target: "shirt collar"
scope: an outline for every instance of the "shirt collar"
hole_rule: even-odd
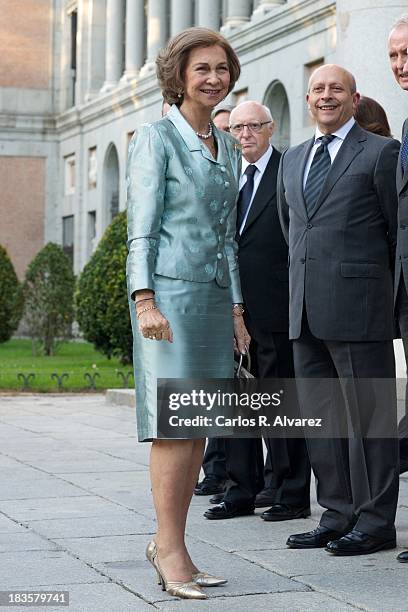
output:
[[[265,170],[271,156],[273,152],[273,148],[270,144],[265,153],[255,162],[250,162],[246,160],[244,156],[242,156],[242,173],[243,175],[246,169],[250,164],[255,165],[258,171],[263,174]]]
[[[354,117],[351,117],[346,123],[337,130],[334,132],[332,134],[341,140],[344,141],[344,140],[351,129],[355,123],[355,121]],[[315,144],[317,140],[318,139],[325,135],[317,128],[316,127],[315,138]]]
[[[180,134],[190,151],[201,150],[201,142],[200,140],[191,126],[183,116],[180,111],[176,105],[172,105],[170,111],[166,114],[165,118],[170,120]]]
[[[170,120],[173,124],[186,144],[190,151],[201,151],[204,157],[217,164],[225,165],[227,158],[227,154],[223,134],[213,124],[213,133],[217,140],[218,152],[217,159],[214,159],[208,149],[196,134],[194,130],[184,117],[176,105],[172,105],[165,118]]]

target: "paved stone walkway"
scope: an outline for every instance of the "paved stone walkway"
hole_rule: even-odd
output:
[[[104,396],[2,395],[0,399],[0,590],[69,590],[70,607],[0,607],[0,610],[46,610],[50,612],[67,609],[73,612],[112,612],[160,610],[178,612],[185,610],[246,612],[254,610],[290,612],[372,610],[384,612],[408,610],[408,566],[396,563],[397,550],[356,558],[334,558],[323,550],[299,551],[286,549],[285,540],[288,534],[313,528],[319,518],[319,508],[314,504],[311,519],[273,524],[263,522],[258,516],[215,522],[204,519],[201,514],[208,506],[208,498],[194,498],[188,522],[188,540],[192,555],[206,570],[229,577],[227,586],[207,590],[210,600],[197,602],[178,601],[164,594],[155,583],[153,570],[144,557],[146,543],[155,530],[147,470],[149,445],[136,443],[133,408],[106,404]],[[408,479],[402,477],[398,524],[399,549],[408,546]]]

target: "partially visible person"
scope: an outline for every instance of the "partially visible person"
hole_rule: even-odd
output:
[[[204,477],[202,481],[197,484],[194,490],[194,494],[199,496],[218,495],[222,495],[224,491],[227,478],[225,450],[225,439],[221,438],[210,438],[207,443],[202,466],[204,473]],[[234,107],[230,105],[219,105],[212,113],[212,120],[215,126],[222,131],[229,132],[229,119],[231,111]]]
[[[229,105],[220,106],[215,109],[212,114],[212,119],[217,128],[226,132],[230,132],[230,115],[235,106]]]
[[[363,129],[376,134],[387,137],[392,137],[390,127],[385,110],[377,101],[367,96],[361,96],[360,100],[358,101],[354,116],[357,122]]]
[[[318,502],[325,509],[315,530],[290,536],[286,544],[292,548],[324,548],[333,555],[347,556],[368,554],[396,547],[395,517],[398,497],[399,475],[396,415],[393,296],[393,273],[397,226],[397,200],[395,177],[399,146],[394,139],[381,137],[362,129],[353,117],[359,99],[354,76],[340,66],[328,64],[316,69],[310,77],[307,96],[309,110],[316,122],[316,131],[312,139],[289,149],[282,155],[278,183],[278,200],[283,231],[289,242],[290,328],[302,416],[308,418],[317,416],[330,426],[333,438],[307,437],[309,457],[318,483],[317,492]],[[333,381],[327,386],[312,383],[325,378]],[[362,383],[359,379],[374,381],[370,385]],[[372,391],[380,386],[381,397]]]
[[[230,120],[231,133],[241,144],[243,158],[239,197],[237,205],[237,227],[238,257],[242,290],[245,304],[244,319],[252,339],[250,350],[253,376],[260,379],[273,378],[294,378],[292,346],[288,334],[289,296],[288,249],[280,226],[276,202],[276,189],[278,168],[281,155],[270,143],[274,130],[274,122],[269,109],[258,102],[246,101],[237,106],[231,113]],[[268,490],[271,500],[271,507],[260,515],[266,521],[281,521],[308,517],[310,513],[310,467],[304,438],[265,438],[272,469]],[[264,484],[263,473],[264,469],[262,439],[254,438],[228,438],[225,442],[228,478],[232,481],[221,502],[205,512],[204,516],[209,519],[228,519],[247,514],[253,514],[257,496]]]
[[[395,273],[395,298],[396,312],[404,348],[406,362],[408,365],[408,296],[407,292],[408,284],[408,154],[408,117],[404,123],[402,130],[402,142],[399,155],[396,175],[398,198],[398,220],[397,247]],[[408,13],[398,19],[391,30],[388,41],[388,51],[391,68],[397,82],[403,91],[408,92]],[[405,401],[405,416],[401,419],[398,429],[399,433],[400,473],[408,471],[408,389],[407,387]],[[404,551],[396,558],[401,562],[408,563],[408,551]]]
[[[134,344],[134,359],[138,437],[140,441],[152,441],[150,471],[153,498],[157,519],[157,533],[147,547],[146,556],[155,568],[163,590],[176,597],[205,600],[206,595],[201,587],[223,584],[227,581],[200,571],[191,559],[185,544],[185,528],[188,510],[203,459],[204,439],[165,439],[159,435],[157,408],[157,378],[233,378],[233,340],[242,354],[251,341],[244,323],[235,241],[236,205],[240,156],[233,139],[212,125],[211,112],[231,91],[240,73],[239,59],[225,37],[207,28],[190,28],[172,38],[156,60],[158,80],[165,100],[173,106],[162,120],[140,126],[130,144],[127,172],[128,198],[128,241],[127,280]]]

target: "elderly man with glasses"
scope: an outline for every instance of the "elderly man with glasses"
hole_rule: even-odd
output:
[[[288,249],[281,230],[276,203],[277,174],[281,154],[269,143],[274,131],[274,121],[268,108],[256,102],[246,101],[237,106],[230,114],[230,133],[241,143],[243,160],[239,199],[237,205],[237,238],[241,284],[245,305],[245,321],[252,338],[250,349],[253,367],[251,372],[258,378],[290,378],[294,376],[293,367],[292,347],[288,336]],[[233,483],[224,495],[223,501],[206,511],[204,515],[209,519],[225,519],[253,513],[255,507],[270,505],[270,509],[262,513],[262,519],[269,521],[280,521],[310,516],[309,492],[310,484],[310,468],[304,439],[265,439],[269,459],[264,484],[262,440],[258,438],[227,438],[226,443],[227,473]]]

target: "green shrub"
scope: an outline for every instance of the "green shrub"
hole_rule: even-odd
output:
[[[106,231],[90,260],[84,268],[78,280],[75,299],[77,320],[86,340],[93,343],[95,347],[108,357],[118,356],[122,363],[131,363],[132,357],[132,336],[127,297],[125,268],[127,254],[126,241],[127,237],[126,222],[126,213],[123,212],[116,216]]]
[[[75,282],[71,261],[58,244],[48,243],[36,256],[29,265],[23,287],[25,299],[24,319],[31,337],[39,343],[45,355],[54,355],[59,342],[70,337],[74,314],[73,303],[73,297]]]
[[[5,249],[0,244],[0,343],[8,341],[18,326],[22,315],[23,303],[23,293],[12,263]]]

